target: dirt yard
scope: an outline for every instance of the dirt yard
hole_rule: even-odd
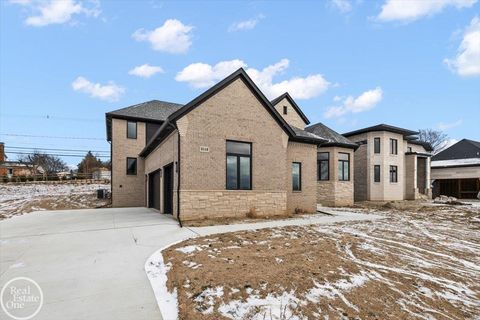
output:
[[[417,206],[415,210],[407,207],[396,209],[389,205],[372,209],[344,209],[383,214],[387,218],[366,222],[353,222],[324,226],[289,227],[240,232],[190,239],[167,249],[163,253],[166,265],[170,268],[167,285],[171,292],[177,292],[180,319],[407,319],[480,319],[480,204],[473,206],[447,207]]]
[[[0,184],[0,220],[11,217],[15,215],[20,215],[34,211],[45,210],[80,209],[81,208],[93,208],[105,206],[109,204],[109,200],[97,199],[96,194],[96,190],[101,188],[110,190],[110,184],[76,184],[72,183],[52,184],[36,183],[34,184]]]

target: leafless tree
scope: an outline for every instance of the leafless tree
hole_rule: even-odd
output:
[[[63,160],[56,156],[39,152],[35,150],[32,154],[25,154],[18,158],[19,162],[25,164],[32,174],[36,174],[40,166],[48,176],[48,174],[56,173],[62,171],[69,169],[66,164]]]
[[[431,129],[420,129],[419,132],[419,140],[430,143],[430,144],[434,150],[435,151],[442,147],[445,143],[448,138],[448,135],[443,132],[439,130]]]

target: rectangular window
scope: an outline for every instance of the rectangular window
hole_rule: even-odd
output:
[[[374,182],[380,182],[381,171],[380,168],[381,168],[380,165],[374,165]]]
[[[293,162],[292,165],[292,187],[293,191],[301,191],[301,163],[297,162]]]
[[[321,181],[328,181],[329,179],[329,152],[320,152],[318,153],[317,154],[317,179]]]
[[[135,122],[127,121],[127,138],[132,139],[137,139],[137,123]]]
[[[408,147],[407,150],[408,152],[412,152],[412,147]]]
[[[348,181],[350,180],[349,167],[349,162],[350,155],[347,153],[338,153],[338,176],[339,181]]]
[[[390,166],[390,182],[394,182],[394,183],[398,182],[398,167],[396,166]]]
[[[286,115],[287,115],[288,111],[288,107],[287,106],[283,106],[283,114]]]
[[[381,152],[380,142],[380,138],[374,138],[374,153],[378,154],[379,153]]]
[[[136,175],[137,173],[137,158],[129,157],[127,157],[127,167],[126,174],[129,175]]]
[[[231,141],[227,140],[226,153],[226,188],[230,190],[252,190],[251,181],[251,174],[252,170],[251,157],[251,143]]]
[[[398,140],[396,139],[390,139],[390,153],[395,155],[398,154]]]

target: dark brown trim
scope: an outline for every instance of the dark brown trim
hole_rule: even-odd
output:
[[[226,174],[225,179],[225,190],[253,190],[252,179],[253,172],[252,168],[253,150],[253,146],[252,142],[227,139],[225,143],[225,171]],[[237,188],[233,189],[228,187],[227,180],[228,182],[228,156],[237,156]],[[240,188],[240,158],[242,157],[249,158],[250,169],[249,178],[249,189],[244,189]],[[249,144],[250,146],[250,155],[248,156],[244,154],[230,153],[226,151],[228,142],[235,142]]]
[[[321,152],[317,152],[317,181],[329,181],[330,179],[330,152],[328,151],[323,151]],[[328,166],[327,174],[327,178],[325,179],[321,179],[321,163],[323,162],[327,162],[327,168]],[[326,153],[328,156],[327,160],[323,159],[324,160],[318,159],[318,154],[320,154],[321,153]]]
[[[337,162],[340,162],[342,163],[342,176],[344,176],[344,164],[346,161],[348,168],[348,175],[347,179],[340,179],[340,175],[338,178],[338,181],[343,181],[343,182],[352,180],[351,179],[351,168],[350,164],[351,160],[350,155],[349,153],[342,152],[338,152],[338,154],[346,154],[348,158],[348,160],[342,160],[338,158]],[[337,164],[337,172],[338,170],[338,163]]]
[[[126,157],[126,175],[128,176],[132,176],[137,175],[138,163],[138,158],[134,157]],[[135,161],[135,173],[131,174],[128,173],[128,163],[129,159],[134,159]]]
[[[127,139],[136,140],[138,136],[138,123],[137,121],[127,120],[126,123],[126,137]],[[129,123],[135,123],[135,138],[132,138],[128,136],[128,127]]]
[[[292,166],[294,164],[298,164],[299,166],[299,189],[297,190],[294,189],[293,178],[293,166],[292,169],[292,191],[295,192],[301,192],[302,190],[302,163],[300,162],[294,162],[296,161],[292,162]]]
[[[342,134],[343,136],[347,137],[357,135],[363,133],[378,131],[384,131],[401,134],[401,135],[406,136],[416,135],[420,132],[406,129],[389,125],[385,124],[381,124],[369,127],[368,127],[353,131]]]

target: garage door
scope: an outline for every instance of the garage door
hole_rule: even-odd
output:
[[[155,171],[149,174],[149,206],[150,208],[154,208],[158,210],[160,210],[160,170]]]

